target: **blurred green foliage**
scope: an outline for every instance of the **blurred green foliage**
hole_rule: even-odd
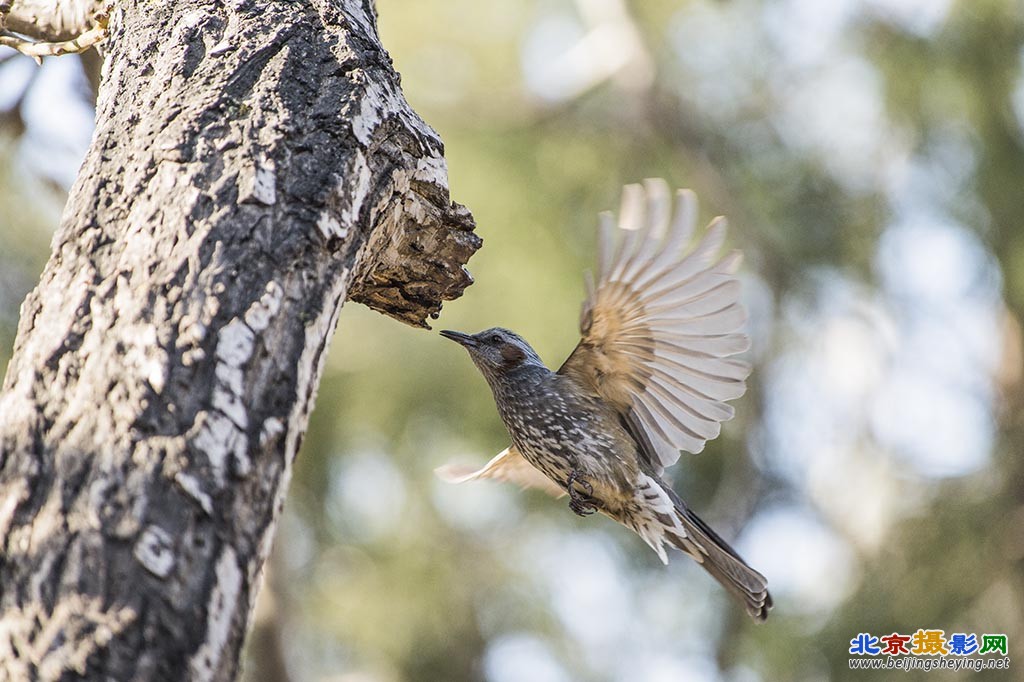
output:
[[[848,670],[849,642],[858,632],[911,634],[918,628],[1007,633],[1012,661],[1024,659],[1024,390],[1020,322],[1024,314],[1024,8],[1015,0],[556,1],[379,0],[380,28],[411,104],[444,138],[453,198],[471,208],[486,246],[469,263],[477,282],[444,310],[439,326],[470,331],[501,324],[521,332],[553,366],[574,346],[583,272],[593,261],[596,213],[615,206],[621,184],[656,175],[698,191],[704,216],[729,215],[732,245],[745,250],[755,371],[737,416],[701,457],[683,459],[674,474],[680,494],[732,538],[775,587],[777,609],[764,627],[754,627],[700,570],[678,555],[666,570],[636,537],[600,518],[577,519],[559,502],[485,483],[453,489],[434,480],[431,469],[450,459],[482,462],[507,445],[488,390],[463,351],[435,334],[409,328],[353,305],[343,310],[306,440],[300,454],[246,663],[245,679],[346,680],[718,680],[890,679],[890,674]],[[10,133],[0,144],[0,361],[10,354],[18,303],[41,268],[55,209],[28,177]],[[928,673],[946,679],[1017,679],[1014,663],[1009,673]]]

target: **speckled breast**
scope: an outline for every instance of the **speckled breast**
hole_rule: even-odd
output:
[[[585,398],[567,394],[556,374],[533,382],[522,382],[516,386],[505,386],[501,396],[496,395],[499,411],[513,442],[527,460],[560,485],[564,486],[572,469],[584,476],[599,479],[591,482],[599,486],[616,477],[612,470],[616,461],[616,434],[608,428],[607,417]]]

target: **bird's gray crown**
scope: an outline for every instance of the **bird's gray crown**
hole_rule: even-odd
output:
[[[472,335],[446,330],[441,332],[442,335],[463,345],[469,352],[474,362],[485,375],[500,375],[522,366],[532,365],[544,367],[542,360],[527,342],[519,335],[505,328],[494,327]]]

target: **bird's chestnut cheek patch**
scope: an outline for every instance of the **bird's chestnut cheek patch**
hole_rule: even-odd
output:
[[[526,359],[526,355],[524,351],[516,346],[511,344],[504,344],[500,351],[505,366],[509,367],[513,367],[521,363]]]

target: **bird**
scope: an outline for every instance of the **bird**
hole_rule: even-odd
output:
[[[699,453],[735,413],[728,402],[744,394],[751,364],[733,357],[750,347],[737,272],[743,255],[734,249],[720,256],[727,230],[725,218],[715,218],[696,239],[697,200],[692,190],[677,190],[674,205],[667,182],[653,179],[624,187],[617,220],[609,211],[599,215],[597,274],[589,278],[580,321],[581,340],[559,370],[551,371],[524,338],[500,326],[474,334],[445,330],[439,334],[463,346],[489,385],[512,444],[479,469],[451,463],[437,469],[438,476],[453,483],[491,478],[541,490],[557,497],[569,496],[569,509],[583,517],[599,512],[636,532],[667,565],[666,547],[675,547],[694,559],[743,605],[755,622],[764,622],[774,604],[765,579],[683,501],[664,479],[664,470],[677,462],[682,452]]]

